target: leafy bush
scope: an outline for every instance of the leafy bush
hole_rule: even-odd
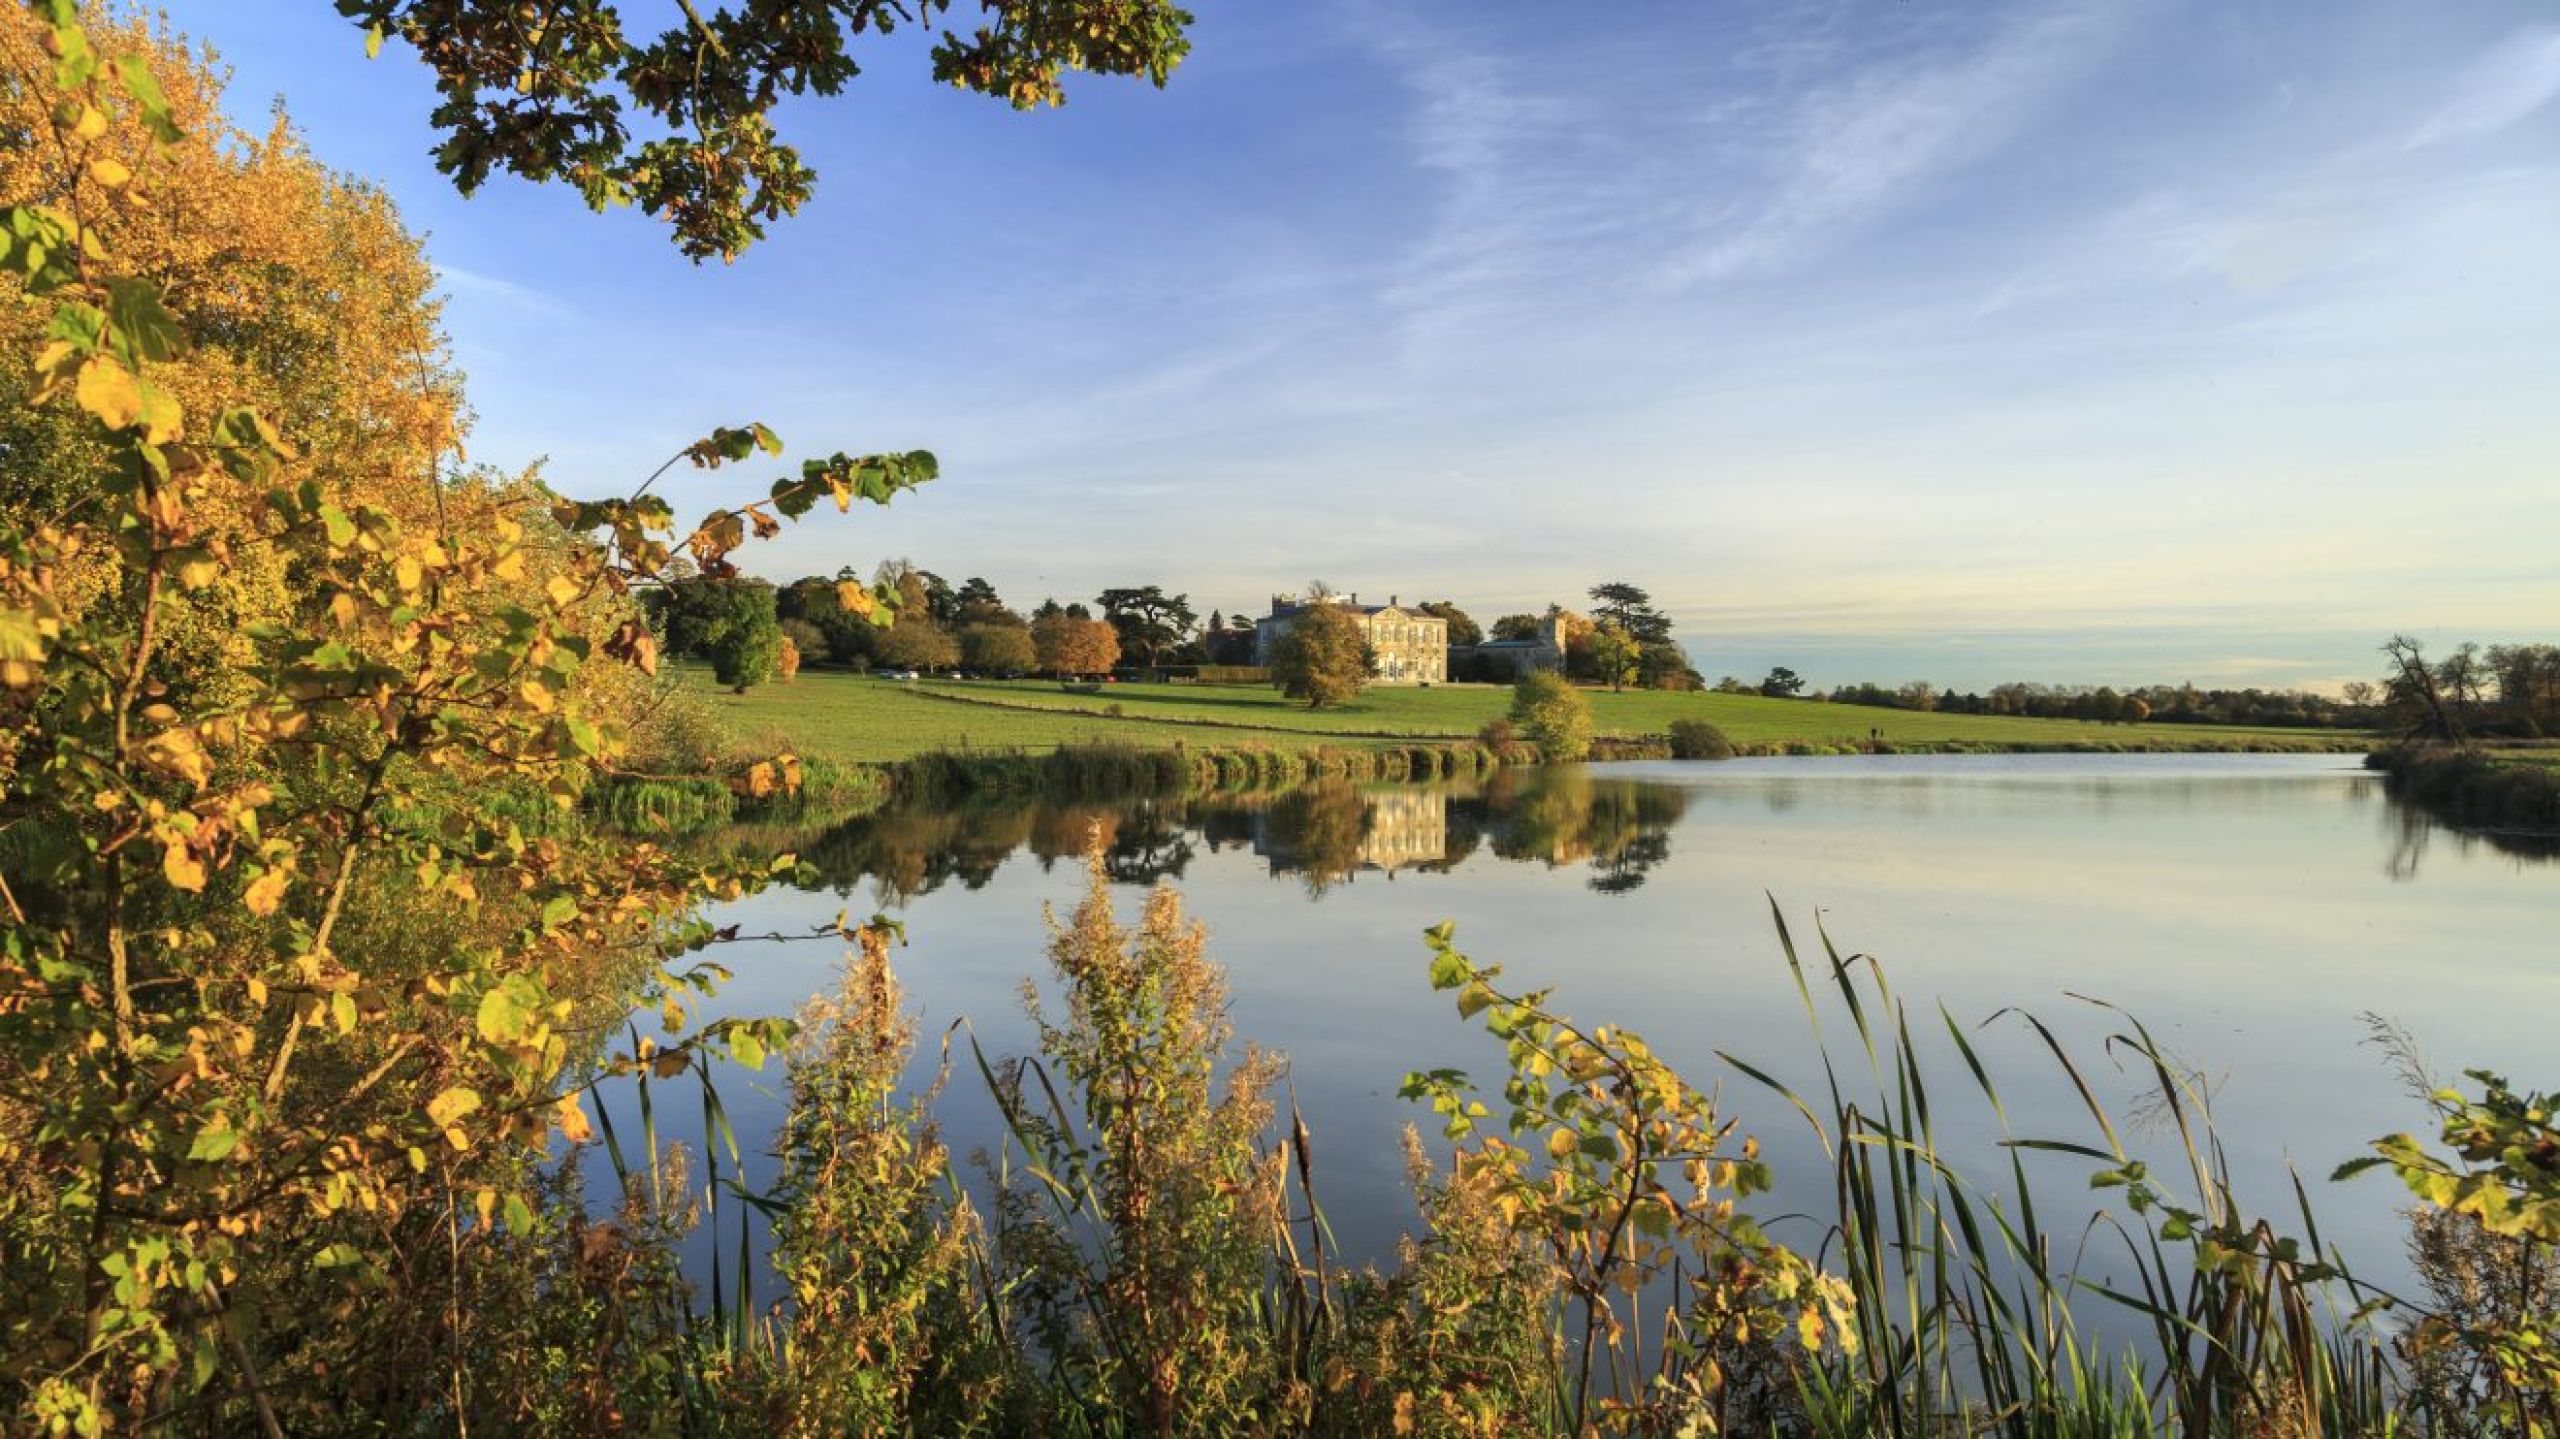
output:
[[[1684,719],[1673,722],[1669,730],[1671,752],[1674,758],[1692,760],[1719,760],[1733,758],[1736,752],[1734,746],[1718,727],[1704,720]]]
[[[1550,672],[1536,671],[1524,676],[1515,685],[1509,720],[1526,740],[1536,745],[1550,762],[1569,762],[1583,759],[1591,748],[1592,716],[1588,699],[1566,679]]]

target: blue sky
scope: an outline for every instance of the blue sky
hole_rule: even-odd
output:
[[[324,161],[385,183],[447,277],[449,328],[478,413],[472,457],[513,467],[540,458],[571,493],[621,491],[711,425],[761,418],[802,451],[932,447],[946,478],[885,512],[819,517],[757,551],[751,567],[777,578],[904,554],[953,578],[982,573],[1020,603],[1154,581],[1230,611],[1317,577],[1364,595],[1450,596],[1485,620],[1624,578],[1651,588],[1710,677],[1790,664],[1822,685],[1852,680],[2333,683],[2371,674],[2384,635],[2551,639],[2560,599],[2560,17],[2549,5],[2113,0],[2109,3],[1638,3],[1588,15],[1510,2],[1208,3],[1171,88],[1086,79],[1063,110],[1029,115],[928,84],[921,48],[902,36],[839,101],[793,105],[782,122],[822,174],[818,199],[732,268],[690,266],[649,222],[503,179],[465,203],[432,171],[425,72],[395,46],[374,63],[324,0],[175,0],[175,22],[221,51],[246,122],[280,94]],[[708,477],[676,491],[698,509],[722,493]]]

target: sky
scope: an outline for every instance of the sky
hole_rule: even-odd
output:
[[[1192,53],[1168,86],[1080,76],[1065,108],[1029,114],[933,84],[915,36],[880,43],[845,96],[787,104],[779,122],[821,175],[815,200],[732,266],[690,264],[643,215],[590,215],[572,193],[499,178],[466,202],[432,168],[427,73],[396,44],[374,62],[325,0],[171,0],[172,19],[231,66],[233,110],[255,129],[280,96],[321,160],[385,185],[441,270],[454,357],[470,379],[473,460],[544,471],[566,493],[620,494],[713,425],[763,420],[803,455],[930,447],[944,477],[885,511],[821,512],[746,559],[774,579],[905,556],[954,580],[982,574],[1019,606],[1152,582],[1232,613],[1319,579],[1367,598],[1452,598],[1480,620],[1565,603],[1612,579],[1647,587],[1709,679],[1787,664],[1813,681],[2245,684],[2323,688],[2376,673],[2382,638],[2555,639],[2560,622],[2560,15],[2544,0],[2412,6],[2400,0],[1648,1],[1586,12],[1512,0],[1201,0]],[[707,509],[771,478],[722,470],[677,486],[679,510]],[[654,31],[659,0],[625,0]]]

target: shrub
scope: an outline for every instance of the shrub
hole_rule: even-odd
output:
[[[780,1137],[774,1267],[790,1288],[791,1405],[799,1433],[951,1432],[981,1410],[997,1371],[985,1332],[967,1322],[977,1221],[966,1197],[948,1184],[947,1158],[929,1112],[939,1081],[915,1097],[900,1097],[900,1080],[913,1051],[914,1027],[890,968],[885,931],[867,925],[854,933],[859,947],[836,998],[811,1001],[789,1061],[790,1101]]]
[[[1674,758],[1716,760],[1733,758],[1736,752],[1734,746],[1717,726],[1704,720],[1684,719],[1671,724],[1669,734],[1671,750]]]
[[[1066,993],[1063,1017],[1030,1004],[1046,1063],[1036,1080],[1028,1060],[1008,1065],[997,1094],[1010,1127],[1041,1176],[1007,1184],[998,1197],[997,1259],[1020,1276],[1018,1320],[1072,1403],[1092,1410],[1092,1430],[1200,1435],[1257,1431],[1277,1388],[1272,1332],[1263,1321],[1266,1274],[1284,1211],[1280,1155],[1261,1152],[1278,1064],[1255,1050],[1232,1056],[1225,982],[1171,887],[1155,889],[1135,930],[1119,925],[1112,912],[1108,872],[1097,844],[1086,897],[1064,925],[1052,920],[1050,967]]]
[[[1538,746],[1544,757],[1553,763],[1580,760],[1590,751],[1592,722],[1588,700],[1564,678],[1542,670],[1525,676],[1516,683],[1509,719],[1525,738]]]

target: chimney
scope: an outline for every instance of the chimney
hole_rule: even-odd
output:
[[[1400,596],[1391,593],[1390,602],[1390,607],[1400,607]]]
[[[1351,606],[1357,607],[1359,603],[1359,597],[1357,592],[1352,592],[1348,599]]]

